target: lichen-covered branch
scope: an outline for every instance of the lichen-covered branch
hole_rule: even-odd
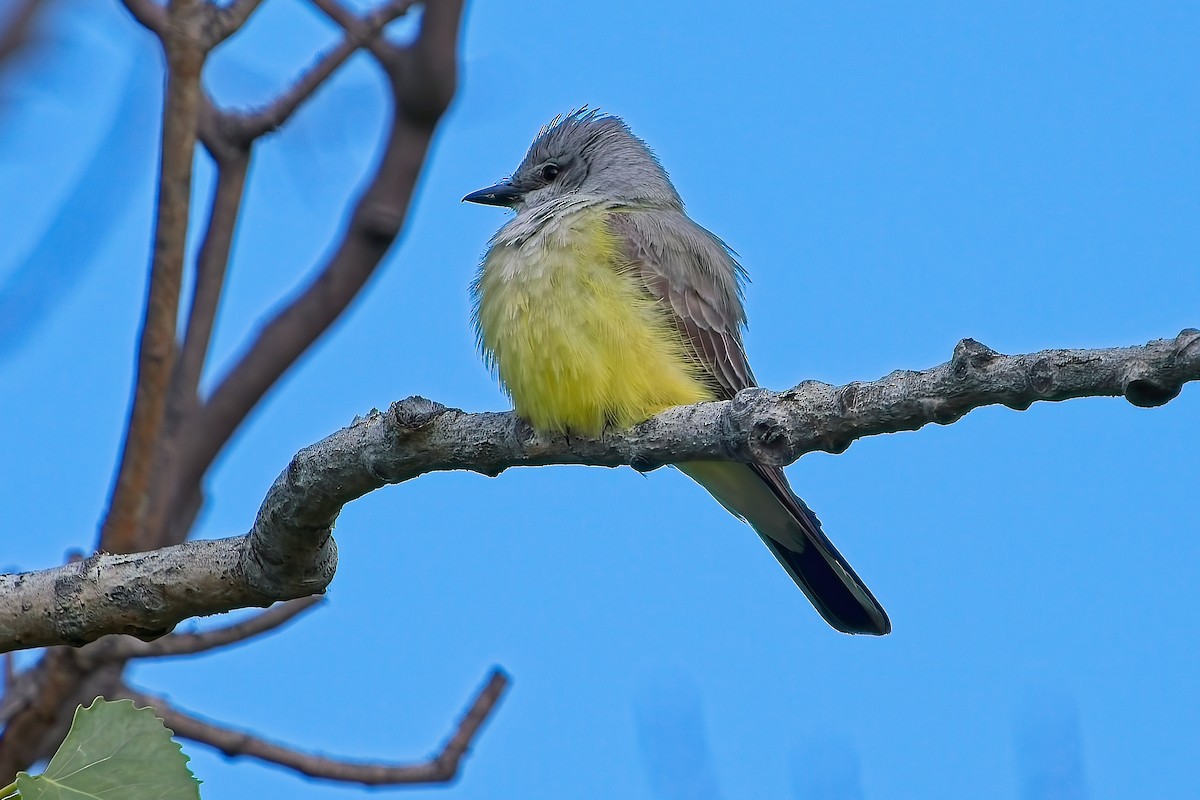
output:
[[[403,482],[432,471],[468,470],[494,476],[510,467],[558,464],[631,465],[643,471],[677,461],[712,459],[786,464],[811,451],[842,452],[857,438],[954,422],[972,409],[997,404],[1023,410],[1036,401],[1057,401],[1086,396],[1122,396],[1138,406],[1160,405],[1175,397],[1186,382],[1200,380],[1200,331],[1189,329],[1172,338],[1134,347],[1088,350],[1051,350],[1006,357],[968,339],[958,344],[951,361],[923,372],[897,371],[877,381],[836,386],[810,381],[780,393],[751,388],[731,400],[671,409],[629,431],[608,433],[599,439],[538,436],[513,413],[467,413],[416,397],[393,404],[386,413],[375,412],[298,453],[267,493],[250,534],[234,539],[195,542],[132,556],[102,554],[49,571],[0,576],[0,651],[57,643],[80,644],[108,633],[161,634],[184,618],[321,593],[337,567],[331,526],[344,505],[386,484]]]
[[[107,634],[120,633],[149,638],[167,634],[181,619],[248,607],[266,607],[275,601],[320,593],[332,578],[337,555],[330,538],[313,537],[315,545],[298,549],[292,559],[305,559],[313,574],[288,573],[296,581],[289,586],[277,573],[268,581],[277,594],[269,596],[253,588],[264,581],[255,575],[258,565],[246,553],[247,537],[196,541],[152,551],[129,554],[100,553],[57,568],[29,573],[0,575],[0,651],[60,644],[81,645]]]

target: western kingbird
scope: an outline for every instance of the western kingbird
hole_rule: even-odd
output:
[[[683,202],[656,157],[620,118],[586,108],[557,118],[542,129],[510,179],[467,195],[464,201],[506,207],[517,214],[493,236],[474,285],[476,331],[486,362],[497,373],[517,412],[538,432],[598,436],[606,425],[627,428],[673,406],[729,398],[756,383],[745,356],[741,332],[745,322],[740,283],[744,272],[725,243],[685,215]],[[674,465],[709,491],[730,512],[749,523],[828,623],[841,632],[884,635],[892,629],[886,612],[821,529],[820,521],[791,490],[781,468],[766,465],[703,461]]]

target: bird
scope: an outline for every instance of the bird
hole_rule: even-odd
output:
[[[541,128],[515,172],[503,181],[466,195],[462,201],[506,208],[516,213],[491,239],[471,287],[475,332],[484,360],[513,402],[515,412],[538,433],[597,437],[607,428],[626,429],[674,406],[733,398],[738,392],[757,385],[746,356],[742,333],[746,320],[742,291],[745,274],[730,247],[687,215],[681,198],[657,157],[620,117],[587,106],[556,117]],[[727,510],[750,525],[827,623],[843,633],[885,635],[892,630],[886,611],[824,533],[819,519],[791,489],[781,467],[756,463],[690,461],[673,465],[711,493]]]

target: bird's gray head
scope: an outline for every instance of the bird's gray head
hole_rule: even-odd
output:
[[[465,201],[508,207],[520,211],[573,195],[654,207],[682,209],[682,203],[663,168],[644,142],[635,136],[621,119],[585,108],[556,118],[541,130],[520,165],[508,180],[467,195]]]

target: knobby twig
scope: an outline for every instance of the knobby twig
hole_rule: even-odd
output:
[[[468,470],[495,476],[510,467],[557,464],[630,465],[643,471],[679,461],[720,460],[786,464],[813,450],[840,453],[858,438],[954,422],[972,409],[999,404],[1022,411],[1035,401],[1057,401],[1086,396],[1122,396],[1138,406],[1160,405],[1175,397],[1185,382],[1200,380],[1200,331],[1188,328],[1172,340],[1156,340],[1143,346],[1092,350],[1049,350],[1027,355],[1003,356],[969,339],[959,343],[950,362],[922,372],[899,371],[873,382],[836,386],[810,381],[781,393],[749,388],[731,400],[674,408],[626,432],[609,432],[598,440],[539,436],[511,412],[470,414],[416,397],[393,404],[387,413],[376,412],[298,453],[267,493],[250,534],[233,539],[194,542],[139,555],[96,555],[77,564],[20,575],[0,575],[0,651],[60,642],[79,643],[112,632],[160,632],[188,617],[320,593],[337,567],[331,528],[343,505],[383,485],[406,481],[431,471]]]
[[[173,707],[163,698],[153,697],[125,687],[121,694],[138,705],[151,707],[175,735],[210,746],[231,757],[247,756],[285,767],[313,778],[372,786],[447,783],[456,777],[462,760],[479,731],[492,712],[509,684],[507,675],[497,668],[491,674],[460,721],[455,731],[437,755],[425,762],[414,764],[388,764],[355,762],[307,753],[267,741],[249,733],[235,730],[203,720]]]

